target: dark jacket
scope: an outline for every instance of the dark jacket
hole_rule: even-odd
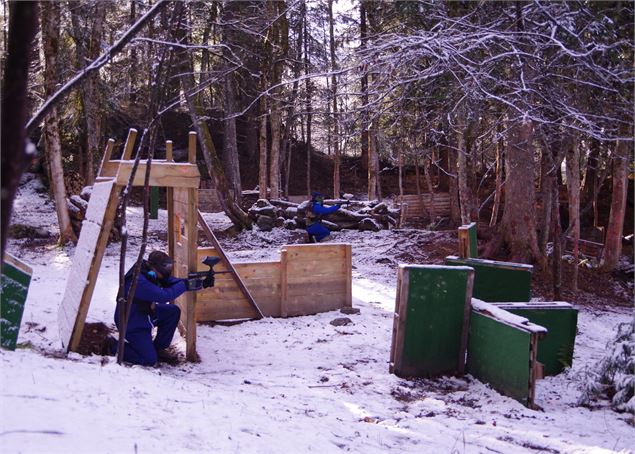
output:
[[[315,222],[320,222],[323,216],[333,213],[340,209],[340,205],[337,204],[330,207],[325,207],[322,203],[315,201],[311,201],[311,215],[308,216],[309,225]]]

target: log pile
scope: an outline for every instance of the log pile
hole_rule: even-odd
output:
[[[85,186],[79,195],[72,195],[71,197],[66,199],[70,218],[73,230],[75,234],[79,239],[82,223],[86,217],[89,202],[92,192],[92,186]],[[113,242],[120,241],[121,237],[115,221],[115,225],[112,227],[108,241]]]
[[[322,224],[332,231],[338,231],[344,229],[351,229],[377,231],[396,227],[400,216],[400,209],[389,208],[386,203],[374,201],[369,202],[340,200],[325,200],[325,206],[331,206],[338,203],[347,205],[336,212],[322,218]],[[270,231],[275,227],[282,227],[290,230],[306,228],[307,210],[309,206],[308,200],[298,204],[282,200],[274,200],[258,199],[247,212],[260,230]]]

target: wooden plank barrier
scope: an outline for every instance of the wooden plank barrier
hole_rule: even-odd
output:
[[[445,260],[446,265],[467,266],[474,268],[475,273],[473,297],[490,302],[522,302],[531,300],[531,274],[534,267],[530,265],[473,258],[462,259],[456,256],[448,256]]]
[[[535,390],[536,379],[542,378],[543,368],[537,359],[538,341],[548,333],[544,327],[531,323],[526,319],[509,313],[491,304],[472,300],[472,311],[470,317],[469,337],[467,361],[467,371],[479,380],[490,384],[496,391],[520,401],[530,408],[534,408]]]
[[[351,246],[347,244],[313,244],[311,245],[287,245],[282,248],[280,261],[239,263],[233,263],[234,268],[265,316],[282,317],[308,315],[352,306],[351,276]],[[246,319],[256,318],[258,314],[255,308],[250,304],[234,279],[228,274],[217,274],[214,287],[197,292],[196,318],[198,322]],[[199,262],[207,255],[220,256],[215,248],[198,248],[198,271],[206,271],[207,267]],[[219,262],[214,271],[228,271],[228,267]]]
[[[592,241],[580,239],[578,241],[579,252],[583,255],[590,257],[596,258],[597,260],[601,259],[604,247],[604,244]],[[572,236],[567,236],[565,244],[565,251],[571,253],[573,252],[573,248],[574,240]]]
[[[575,340],[577,329],[577,321],[578,311],[571,304],[564,302],[533,302],[523,303],[493,303],[496,307],[525,318],[533,323],[545,327],[549,333],[539,341],[538,347],[537,360],[544,365],[544,376],[556,375],[572,365]]]
[[[404,195],[399,198],[399,205],[407,205],[405,219],[414,218],[426,217],[431,204],[432,196],[428,192],[421,195]],[[450,216],[450,198],[449,193],[445,192],[434,193],[434,211],[437,216]]]
[[[444,374],[460,374],[464,373],[467,342],[468,321],[474,276],[474,269],[467,267],[461,267],[430,265],[400,265],[398,275],[396,305],[394,318],[389,371],[400,377],[432,377]]]

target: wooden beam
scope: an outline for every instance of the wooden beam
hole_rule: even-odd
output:
[[[122,160],[130,160],[132,155],[133,150],[137,135],[137,130],[132,127],[129,131],[124,148],[124,151],[122,156]]]
[[[105,163],[106,163],[111,160],[112,151],[114,146],[115,140],[111,138],[111,139],[108,140],[104,154],[104,155],[101,162],[99,170],[97,174],[97,178],[102,176],[102,170],[104,167]]]
[[[196,132],[189,132],[188,141],[188,159],[189,163],[194,164],[196,163],[196,151],[197,137]]]
[[[201,227],[209,240],[217,251],[219,256],[224,264],[225,264],[249,303],[255,309],[258,314],[258,319],[265,317],[247,288],[224,252],[213,232],[204,219],[199,209],[198,211],[198,220]]]
[[[157,160],[153,160],[152,165],[149,186],[193,188],[198,189],[200,182],[200,174],[196,165],[185,163],[176,163]],[[116,183],[123,186],[127,185],[134,161],[127,161],[111,160],[103,164],[100,177],[109,179],[116,178]],[[145,180],[145,176],[146,162],[140,162],[133,183],[134,186],[144,186]]]
[[[171,140],[167,140],[166,143],[166,161],[169,162],[173,162],[173,143]]]

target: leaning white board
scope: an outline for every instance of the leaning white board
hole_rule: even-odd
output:
[[[96,280],[108,239],[115,217],[118,199],[118,187],[113,180],[94,184],[85,219],[82,224],[82,228],[73,259],[64,295],[58,311],[58,323],[61,343],[65,350],[74,350],[78,347]]]

